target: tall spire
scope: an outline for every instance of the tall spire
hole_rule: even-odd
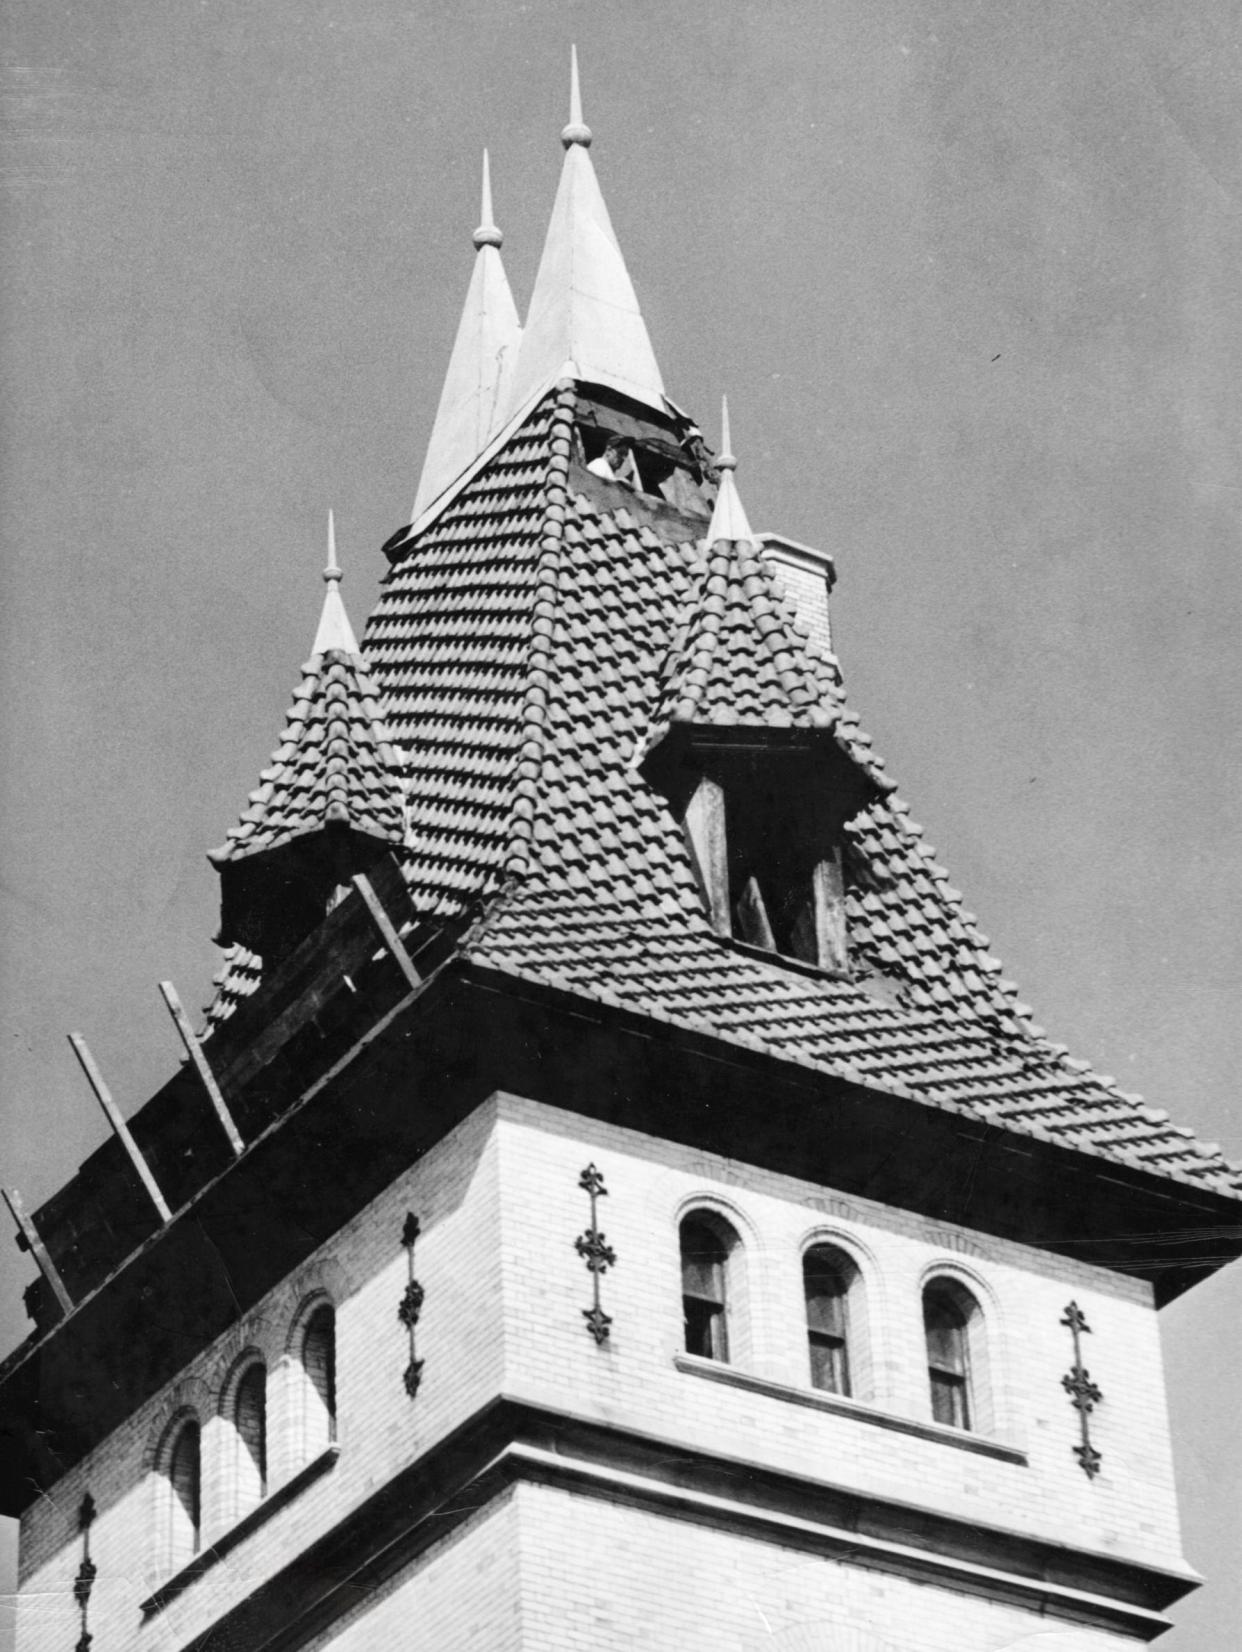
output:
[[[501,260],[502,233],[494,224],[488,153],[483,153],[481,221],[473,236],[476,259],[422,471],[411,519],[416,518],[477,458],[507,412],[509,390],[521,336],[519,318]]]
[[[666,410],[662,378],[590,158],[591,133],[582,118],[576,50],[571,48],[570,121],[561,134],[566,156],[519,353],[510,406],[514,410],[563,375],[604,384],[662,412]]]
[[[328,512],[328,562],[322,575],[328,586],[319,624],[312,648],[312,655],[321,655],[336,650],[352,654],[359,653],[358,644],[346,612],[339,588],[343,575],[337,559],[333,511]]]
[[[720,482],[706,541],[708,545],[723,541],[756,541],[732,478],[738,462],[731,450],[727,397],[722,397],[721,428],[721,451],[716,460],[716,466],[720,472]]]

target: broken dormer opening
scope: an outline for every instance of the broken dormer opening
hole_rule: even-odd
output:
[[[710,480],[707,469],[707,457],[697,428],[682,416],[661,418],[654,412],[602,387],[592,386],[580,395],[575,422],[575,456],[594,476],[619,483],[648,498],[668,503],[681,510],[700,514],[710,508]]]
[[[861,801],[847,769],[819,752],[758,750],[718,753],[694,780],[682,815],[688,846],[712,924],[718,933],[745,944],[838,974],[848,972],[845,824]]]

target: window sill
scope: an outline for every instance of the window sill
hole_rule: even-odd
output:
[[[994,1439],[928,1421],[901,1416],[849,1398],[813,1389],[797,1388],[746,1372],[731,1366],[680,1352],[674,1359],[679,1371],[811,1409],[848,1417],[886,1429],[945,1444],[966,1451],[1025,1466],[1029,1459],[1025,1451]]]
[[[731,934],[724,934],[713,930],[714,937],[721,946],[751,958],[788,969],[792,972],[822,981],[829,981],[858,985],[850,969],[836,969],[812,963],[799,957],[753,943]]]
[[[335,1465],[340,1453],[339,1444],[333,1443],[291,1478],[268,1495],[252,1510],[192,1559],[144,1601],[139,1608],[144,1620],[156,1615],[202,1575],[223,1559],[250,1534],[265,1523]]]

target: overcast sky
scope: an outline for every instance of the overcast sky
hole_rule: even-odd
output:
[[[335,507],[350,612],[359,630],[376,593],[381,543],[406,517],[471,263],[480,148],[489,144],[505,260],[524,308],[558,176],[569,40],[578,40],[595,161],[671,396],[714,432],[721,389],[729,391],[740,489],[752,522],[831,549],[839,569],[835,633],[855,707],[997,952],[1052,1036],[1242,1158],[1238,706],[1242,591],[1238,536],[1242,132],[1237,0],[633,0],[607,5],[386,0],[7,0],[3,8],[3,593],[0,659],[3,1180],[36,1205],[66,1179],[105,1130],[63,1036],[81,1030],[127,1110],[173,1070],[177,1050],[155,983],[171,975],[189,1005],[208,998],[217,886],[203,853],[224,838],[275,743],[321,604],[324,518]],[[1178,1612],[1169,1652],[1229,1652],[1239,1619],[1242,1268],[1201,1285],[1163,1315],[1189,1557],[1211,1584]],[[5,1349],[27,1330],[19,1295],[32,1270],[4,1238],[0,1321]]]

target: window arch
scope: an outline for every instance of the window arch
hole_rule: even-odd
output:
[[[336,1436],[336,1359],[334,1310],[330,1304],[322,1301],[308,1316],[300,1340],[300,1427],[303,1459],[309,1461],[330,1445]]]
[[[165,1568],[173,1573],[189,1562],[199,1549],[201,1533],[201,1430],[197,1418],[189,1415],[173,1426],[160,1465],[158,1542]]]
[[[805,1252],[803,1258],[803,1280],[811,1383],[814,1388],[848,1397],[854,1393],[857,1378],[853,1295],[859,1271],[851,1259],[833,1245],[816,1244]]]
[[[684,1217],[679,1225],[685,1350],[690,1354],[728,1364],[736,1353],[736,1304],[730,1299],[736,1295],[735,1255],[741,1245],[734,1228],[713,1212],[697,1208]]]
[[[978,1348],[982,1317],[977,1300],[956,1280],[937,1276],[925,1286],[923,1294],[923,1316],[929,1388],[933,1421],[965,1431],[976,1431],[978,1421],[972,1348]]]
[[[243,1367],[234,1385],[229,1411],[233,1429],[233,1517],[238,1520],[251,1511],[265,1496],[267,1488],[267,1372],[262,1360],[252,1360]]]

